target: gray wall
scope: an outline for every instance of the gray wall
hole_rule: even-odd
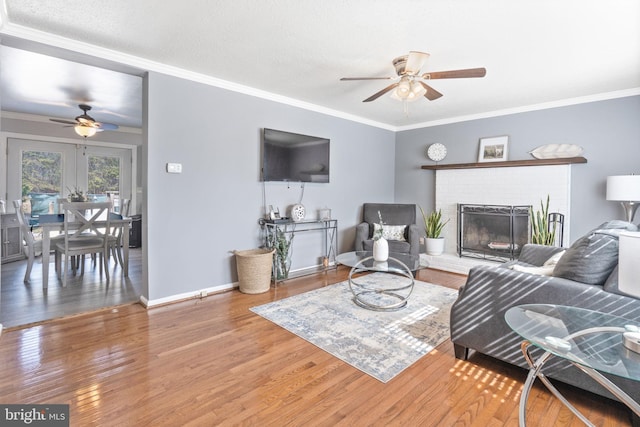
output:
[[[395,133],[389,131],[157,73],[150,73],[148,77],[146,116],[148,130],[146,145],[146,208],[143,212],[145,220],[146,258],[148,265],[149,298],[153,300],[230,283],[236,280],[235,261],[230,251],[254,248],[261,244],[261,233],[257,221],[263,214],[263,189],[267,204],[277,205],[284,214],[287,207],[298,202],[301,194],[300,184],[268,183],[263,186],[259,180],[260,160],[260,131],[265,127],[331,138],[331,182],[327,184],[306,184],[303,201],[309,216],[315,217],[319,208],[332,208],[332,217],[339,220],[339,252],[352,249],[354,234],[353,228],[359,220],[362,201],[393,202]],[[318,243],[302,235],[295,237],[294,269],[315,265],[320,254]],[[167,174],[166,162],[183,163],[183,174]]]
[[[566,143],[581,145],[588,163],[571,166],[572,195],[571,200],[571,242],[607,219],[624,219],[623,210],[618,203],[605,201],[606,177],[610,175],[640,174],[640,96],[622,98],[549,109],[398,132],[396,137],[395,190],[395,201],[417,203],[428,209],[432,209],[434,205],[435,175],[434,171],[422,170],[420,166],[434,163],[426,157],[426,148],[437,141],[447,146],[448,154],[442,163],[464,163],[477,161],[479,138],[509,134],[509,160],[530,159],[529,151],[541,145],[552,143]]]

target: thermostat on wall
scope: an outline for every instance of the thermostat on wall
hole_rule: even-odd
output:
[[[167,172],[170,173],[174,173],[178,174],[182,172],[182,164],[180,163],[167,163],[166,168]]]

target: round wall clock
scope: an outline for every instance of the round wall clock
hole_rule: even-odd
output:
[[[428,158],[432,160],[437,162],[443,160],[446,156],[447,152],[446,148],[443,144],[439,143],[434,143],[429,146],[427,150],[427,154]]]
[[[305,209],[304,205],[301,204],[297,204],[292,207],[291,212],[291,217],[293,221],[300,221],[304,219],[305,215]]]

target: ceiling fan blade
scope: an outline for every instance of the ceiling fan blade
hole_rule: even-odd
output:
[[[98,129],[99,131],[108,130],[116,130],[120,127],[118,125],[110,123],[95,123],[98,125]]]
[[[344,77],[339,80],[344,81],[364,80],[388,80],[394,78],[392,77]]]
[[[364,102],[370,102],[375,100],[386,93],[390,91],[399,85],[398,81],[386,87],[363,101]]]
[[[429,79],[437,79],[460,78],[467,78],[484,77],[486,74],[486,68],[473,68],[471,69],[466,69],[445,71],[425,73],[422,76],[422,78]]]
[[[49,120],[54,122],[59,123],[73,125],[78,124],[76,123],[78,122],[74,121],[59,119],[54,119],[50,118]]]
[[[416,51],[411,51],[408,56],[405,66],[404,70],[406,75],[417,75],[425,64],[430,55],[427,53]]]
[[[439,98],[444,95],[443,94],[437,91],[430,86],[423,82],[419,83],[426,89],[426,93],[424,94],[424,98],[425,97],[431,101]]]

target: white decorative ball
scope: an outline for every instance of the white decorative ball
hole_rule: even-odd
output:
[[[291,212],[291,217],[293,221],[300,221],[304,219],[305,215],[305,209],[304,205],[301,204],[297,204],[292,207]]]

